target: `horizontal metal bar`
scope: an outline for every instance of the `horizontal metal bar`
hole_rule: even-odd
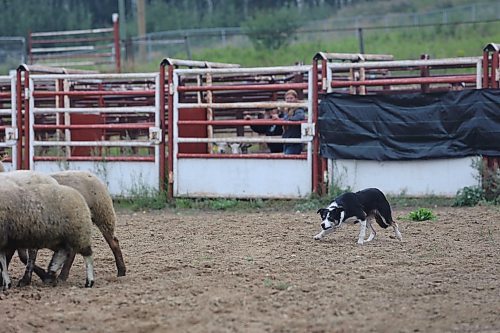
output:
[[[308,108],[308,102],[294,103],[289,103],[278,101],[274,102],[251,102],[229,103],[179,103],[177,108],[210,108],[223,109],[246,108],[286,108],[299,107]]]
[[[260,90],[265,91],[276,90],[299,89],[308,89],[308,85],[307,81],[302,83],[273,84],[247,85],[221,85],[199,86],[178,86],[176,91],[183,92],[211,91],[226,91],[243,90],[250,91]]]
[[[467,75],[465,76],[461,76],[433,77],[417,77],[409,78],[411,77],[402,78],[380,79],[368,80],[350,81],[334,80],[330,83],[333,88],[353,86],[368,86],[391,85],[397,85],[420,84],[445,83],[458,83],[463,82],[476,83],[476,75]]]
[[[295,138],[285,138],[277,137],[264,136],[260,137],[231,137],[209,138],[197,138],[181,137],[176,139],[180,143],[306,143],[312,141],[312,137],[307,139]]]
[[[386,54],[372,54],[350,53],[336,53],[318,52],[314,57],[315,59],[336,60],[362,61],[389,61],[394,60],[394,56]]]
[[[90,108],[35,108],[31,111],[35,114],[54,113],[87,113],[91,114],[106,113],[153,113],[156,111],[155,107],[117,107],[95,108]]]
[[[154,147],[156,143],[147,141],[125,141],[119,140],[121,141],[33,141],[33,146],[45,146],[50,147],[73,146],[82,147],[88,146],[101,147]]]
[[[197,153],[193,154],[187,153],[178,153],[176,157],[180,158],[213,159],[213,158],[222,159],[287,159],[291,159],[295,160],[300,159],[307,159],[307,154],[299,154],[287,155],[280,153],[259,153],[237,154],[211,154],[207,153],[205,154]]]
[[[238,64],[222,63],[191,60],[176,59],[170,58],[167,58],[163,59],[162,64],[170,65],[185,66],[191,67],[210,68],[233,68],[240,67],[240,65]]]
[[[39,32],[31,33],[31,37],[38,37],[57,36],[77,35],[80,34],[94,34],[101,33],[114,32],[113,28],[98,28],[96,29],[85,29],[79,30],[61,31]]]
[[[88,90],[86,91],[34,91],[33,94],[34,97],[41,97],[64,96],[106,96],[104,95],[114,96],[118,95],[123,96],[155,96],[155,90],[125,90],[121,91],[103,90]]]
[[[42,48],[35,48],[31,49],[31,53],[38,53],[57,52],[80,51],[90,51],[95,49],[95,47],[93,46],[69,46],[67,47],[62,47]]]
[[[33,156],[34,161],[88,161],[111,162],[132,162],[136,161],[143,162],[155,162],[155,156],[68,156]]]
[[[98,74],[87,73],[83,74],[36,74],[30,75],[30,78],[34,80],[47,79],[55,80],[56,79],[61,79],[76,80],[80,79],[84,80],[89,79],[140,79],[155,78],[160,74],[156,73],[141,73],[103,74]]]
[[[299,121],[275,120],[270,119],[266,120],[260,119],[252,119],[248,120],[179,120],[177,125],[203,125],[226,126],[256,126],[269,125],[300,126],[301,123],[307,123],[307,120]]]
[[[43,129],[47,130],[56,129],[110,129],[108,130],[119,129],[129,130],[138,129],[149,129],[150,127],[154,127],[154,123],[123,123],[119,124],[95,124],[69,125],[71,124],[66,125],[38,124],[33,124],[33,129],[37,130],[41,130]]]
[[[430,66],[463,65],[474,65],[483,59],[480,57],[461,57],[457,58],[446,58],[440,59],[418,60],[382,61],[369,62],[349,63],[327,63],[328,68],[333,69],[367,68],[383,68],[400,67],[423,66]]]
[[[175,69],[176,73],[183,75],[192,75],[215,74],[281,74],[279,73],[285,74],[303,72],[307,72],[313,67],[310,65],[304,65],[300,66],[291,66],[269,67],[245,68],[214,68],[192,69]]]

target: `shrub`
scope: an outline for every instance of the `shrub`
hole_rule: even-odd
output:
[[[464,187],[457,192],[453,206],[473,206],[477,204],[484,199],[484,189],[480,186],[472,186],[468,187]]]
[[[436,217],[432,210],[425,208],[420,208],[416,210],[411,212],[410,212],[408,217],[410,220],[417,221],[421,221],[432,220],[436,219]]]
[[[243,23],[244,30],[247,35],[256,49],[261,50],[276,50],[288,45],[290,41],[301,24],[302,24],[296,11],[291,10],[287,8],[283,8],[274,12],[257,12],[255,16]]]

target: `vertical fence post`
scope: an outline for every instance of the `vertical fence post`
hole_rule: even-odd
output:
[[[359,27],[358,30],[358,31],[359,49],[361,54],[364,54],[365,52],[364,42],[363,37],[363,28]]]
[[[117,13],[112,14],[113,26],[113,31],[115,55],[115,69],[117,73],[121,73],[121,50],[119,21],[119,17]]]

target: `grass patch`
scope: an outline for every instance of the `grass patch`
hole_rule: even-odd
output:
[[[312,195],[305,199],[241,199],[219,198],[215,199],[197,198],[177,198],[172,201],[167,201],[166,193],[160,193],[142,188],[141,190],[134,192],[132,196],[125,198],[115,198],[115,205],[117,208],[133,210],[133,211],[162,209],[187,210],[224,211],[234,211],[249,212],[262,211],[305,212],[316,212],[319,208],[327,206],[335,196],[332,195],[321,197],[317,195]],[[409,197],[401,195],[399,196],[388,196],[388,199],[393,209],[413,207],[449,207],[453,206],[455,198],[434,196],[424,197]]]
[[[140,186],[132,188],[130,196],[126,197],[118,198],[114,200],[115,206],[122,209],[128,209],[133,211],[148,210],[158,210],[163,209],[167,207],[167,198],[166,193],[150,189],[145,186]]]
[[[421,221],[434,220],[437,218],[435,214],[430,209],[426,208],[417,208],[419,209],[413,211],[408,214],[408,219],[412,220],[413,221]]]

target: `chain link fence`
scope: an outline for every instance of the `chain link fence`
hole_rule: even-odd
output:
[[[6,75],[10,70],[15,69],[21,64],[26,62],[26,43],[25,38],[21,37],[0,37],[0,75]]]
[[[387,31],[418,26],[444,25],[468,22],[480,22],[500,20],[500,2],[485,2],[458,6],[425,12],[404,14],[370,15],[347,17],[335,17],[324,20],[309,21],[298,31],[294,42],[339,38],[349,36],[359,37],[359,29],[381,29]],[[197,50],[208,48],[222,48],[227,46],[238,47],[247,47],[252,45],[243,28],[233,27],[230,28],[190,29],[149,33],[142,37],[135,37],[128,40],[126,51],[129,60],[133,62],[152,61],[166,57],[175,57],[191,59],[191,54]]]

